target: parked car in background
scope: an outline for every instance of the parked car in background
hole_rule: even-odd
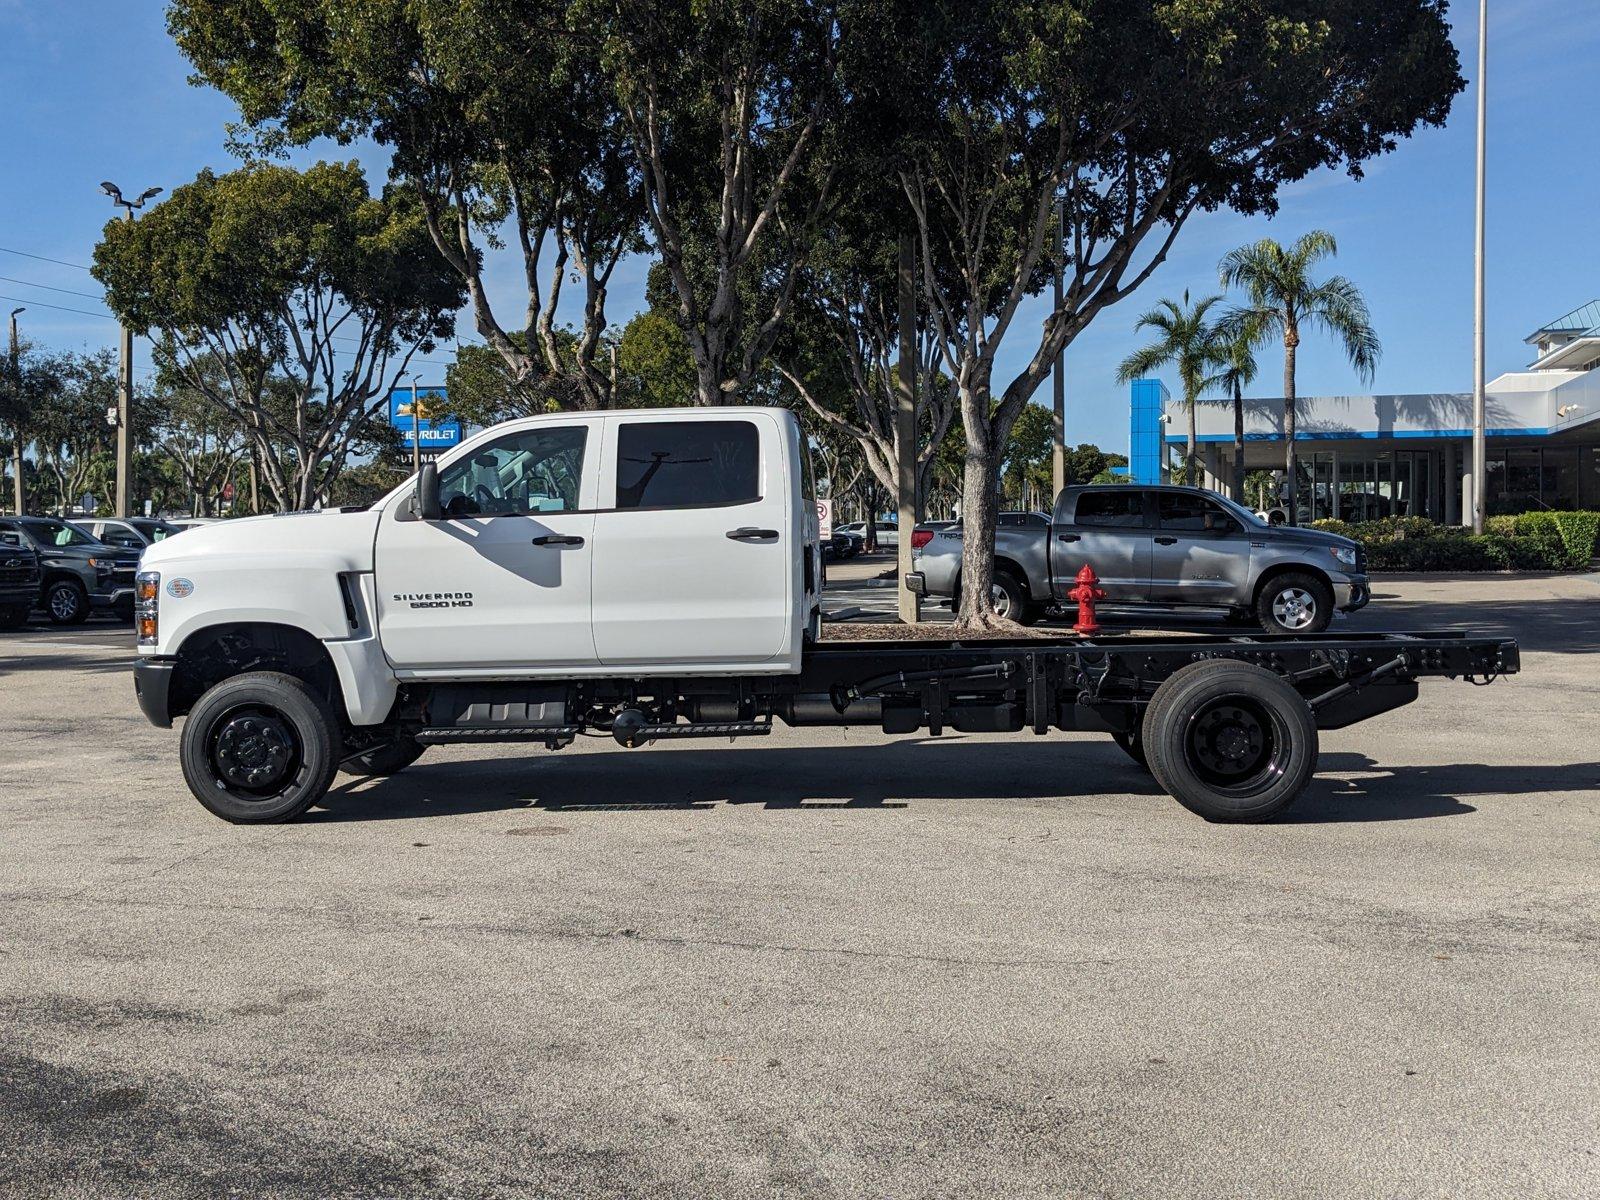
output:
[[[95,538],[108,544],[141,551],[146,547],[182,531],[181,527],[160,519],[144,517],[125,518],[83,518],[74,520],[73,524],[87,531]]]
[[[40,558],[30,539],[20,531],[0,531],[0,628],[15,628],[25,623],[38,598],[41,580]]]
[[[131,621],[134,601],[134,577],[139,565],[140,552],[103,543],[75,525],[57,517],[0,517],[0,533],[17,532],[27,536],[39,554],[42,579],[36,600],[54,624],[82,624],[94,610],[109,610]]]
[[[892,550],[898,548],[898,538],[896,526],[892,524],[878,523],[875,528],[875,536],[879,550]],[[867,533],[867,524],[864,520],[848,523],[837,528],[860,539],[864,546]]]
[[[862,545],[862,539],[837,529],[832,532],[831,537],[822,543],[822,552],[824,557],[831,560],[840,561],[851,558],[860,552]]]
[[[1362,608],[1370,597],[1363,550],[1355,541],[1323,531],[1270,524],[1221,495],[1197,487],[1117,485],[1071,487],[1062,491],[1052,514],[1019,514],[996,529],[994,598],[998,611],[1026,624],[1050,606],[1071,607],[1066,598],[1082,565],[1093,567],[1110,606],[1222,611],[1237,619],[1253,621],[1270,633],[1312,634],[1326,629],[1335,612]],[[911,586],[927,595],[955,598],[960,592],[961,526],[941,530],[919,529],[913,533],[914,569]]]

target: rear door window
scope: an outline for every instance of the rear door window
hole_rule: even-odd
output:
[[[737,505],[761,500],[759,434],[754,423],[744,420],[719,421],[656,421],[623,423],[619,426],[616,477],[616,505],[618,509],[716,507]]]
[[[1144,512],[1144,493],[1132,487],[1082,493],[1078,496],[1074,517],[1074,525],[1093,527],[1143,528],[1145,523]]]

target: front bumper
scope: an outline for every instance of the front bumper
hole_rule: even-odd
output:
[[[169,707],[169,696],[175,661],[170,659],[142,658],[135,660],[134,671],[134,682],[137,700],[141,711],[152,724],[162,728],[170,728],[173,722]]]
[[[97,609],[114,609],[126,606],[131,608],[134,602],[134,589],[131,585],[125,587],[119,586],[111,590],[91,593],[90,598],[91,607]]]
[[[1367,575],[1350,575],[1333,581],[1333,588],[1336,611],[1347,612],[1357,611],[1367,605],[1371,598],[1371,591]]]

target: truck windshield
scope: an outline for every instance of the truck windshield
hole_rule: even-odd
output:
[[[82,530],[64,521],[50,520],[33,521],[23,527],[29,536],[38,546],[46,548],[65,546],[98,546],[103,544]]]

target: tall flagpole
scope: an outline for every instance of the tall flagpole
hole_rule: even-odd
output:
[[[1472,452],[1472,529],[1480,534],[1484,531],[1487,497],[1486,459],[1485,322],[1485,205],[1487,22],[1488,0],[1480,0],[1478,60],[1475,280],[1474,394]]]

